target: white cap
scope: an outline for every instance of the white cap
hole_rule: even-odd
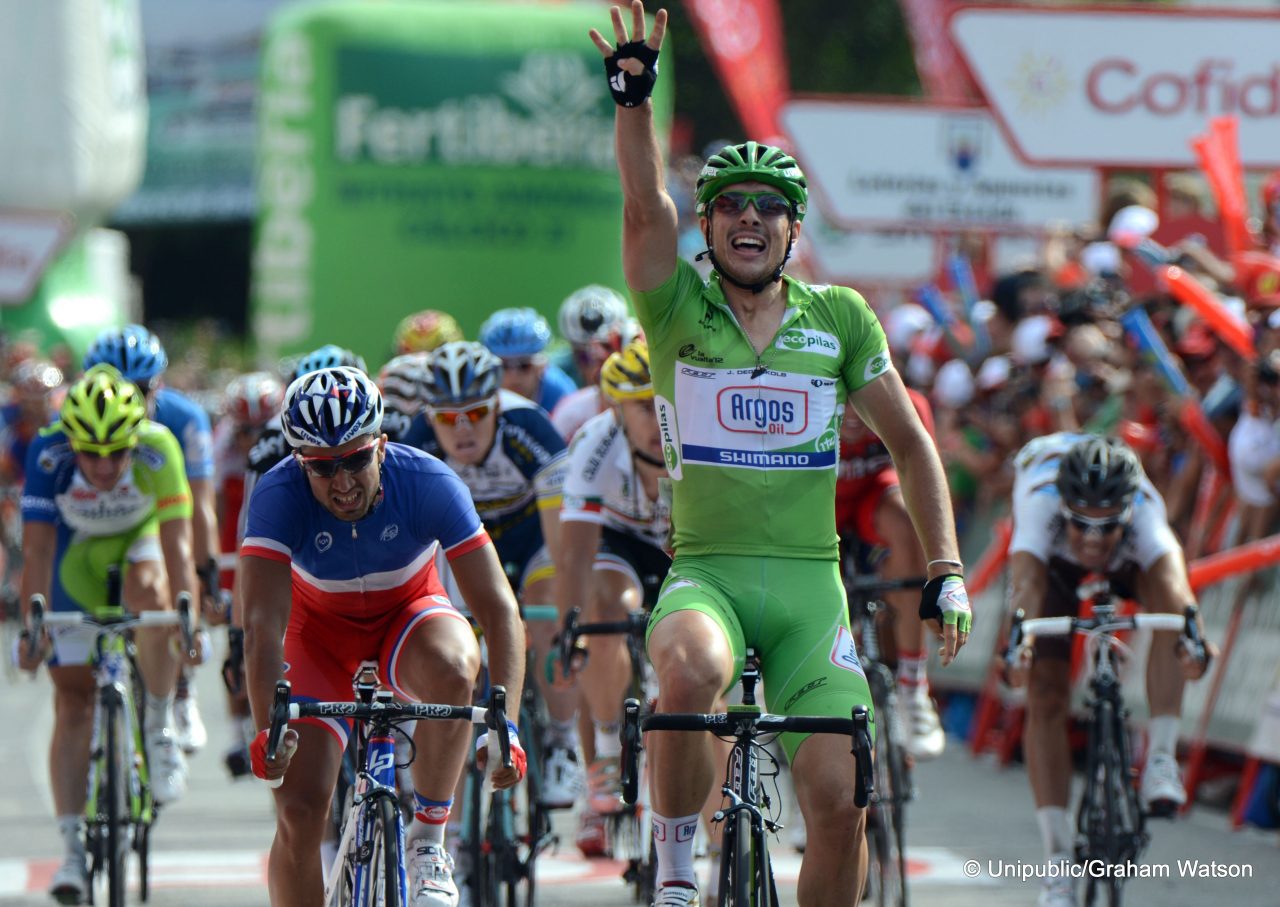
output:
[[[1045,315],[1036,315],[1024,319],[1017,324],[1012,334],[1011,347],[1012,358],[1018,365],[1037,365],[1046,362],[1051,356],[1048,340],[1052,327],[1052,319]]]
[[[979,369],[975,379],[978,389],[985,391],[1000,387],[1008,381],[1011,373],[1011,364],[1008,357],[1001,355],[991,357],[985,360]]]
[[[890,350],[896,352],[908,350],[916,336],[933,325],[933,319],[924,308],[914,303],[902,303],[890,310],[883,320],[883,325]]]
[[[1159,225],[1158,215],[1150,209],[1140,205],[1129,205],[1116,212],[1108,228],[1108,238],[1123,248],[1131,248],[1142,240],[1149,238]]]
[[[1119,250],[1116,245],[1110,242],[1095,242],[1089,244],[1082,249],[1080,257],[1081,265],[1092,274],[1098,275],[1119,273],[1121,268],[1121,258]]]
[[[967,364],[960,359],[953,359],[940,366],[934,378],[932,395],[940,406],[953,409],[963,406],[972,400],[974,393],[974,379]]]

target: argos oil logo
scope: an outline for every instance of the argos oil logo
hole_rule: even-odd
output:
[[[717,407],[720,424],[730,432],[754,434],[789,435],[800,435],[807,429],[808,415],[808,398],[804,392],[774,388],[730,387],[721,391],[717,398]]]

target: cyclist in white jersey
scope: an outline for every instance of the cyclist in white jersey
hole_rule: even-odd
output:
[[[1077,588],[1088,574],[1105,574],[1121,597],[1134,598],[1150,611],[1178,613],[1196,600],[1189,584],[1183,552],[1168,523],[1164,502],[1143,472],[1136,455],[1120,441],[1089,435],[1062,432],[1033,440],[1017,453],[1013,505],[1014,530],[1010,548],[1010,608],[1023,608],[1028,618],[1075,615],[1078,607]],[[1074,837],[1067,814],[1072,762],[1065,730],[1070,707],[1070,637],[1037,640],[1030,665],[1014,669],[1009,679],[1014,686],[1028,686],[1024,751],[1046,857],[1050,863],[1070,862]],[[1185,797],[1175,757],[1184,680],[1202,677],[1214,650],[1210,645],[1204,664],[1177,647],[1175,632],[1156,632],[1151,645],[1146,676],[1150,712],[1148,756],[1141,783],[1141,795],[1148,808],[1167,811],[1183,805]],[[1073,907],[1073,880],[1062,872],[1046,877],[1038,902],[1041,907]]]

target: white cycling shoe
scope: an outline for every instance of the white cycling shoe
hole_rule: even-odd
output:
[[[570,809],[586,789],[586,776],[575,751],[565,747],[549,747],[545,755],[543,785],[539,795],[540,804],[549,809]]]
[[[87,868],[85,855],[81,853],[67,855],[64,861],[53,874],[49,890],[50,896],[60,904],[75,905],[84,903],[88,889]]]
[[[1186,802],[1186,793],[1176,758],[1171,755],[1161,753],[1151,755],[1148,759],[1141,778],[1140,797],[1147,812],[1153,815],[1169,817],[1175,814]]]
[[[203,721],[194,694],[174,700],[174,733],[177,742],[185,754],[192,755],[202,750],[207,743],[208,733]]]
[[[1075,886],[1074,879],[1065,871],[1072,863],[1071,858],[1064,855],[1049,861],[1048,867],[1057,864],[1062,870],[1060,874],[1052,876],[1047,875],[1043,882],[1038,896],[1037,907],[1076,907]]]
[[[149,733],[147,740],[147,754],[150,777],[150,786],[154,799],[159,803],[170,803],[179,799],[185,794],[187,786],[187,763],[173,733],[169,728],[161,727]]]
[[[414,846],[409,863],[410,907],[459,907],[459,893],[453,878],[453,859],[442,845],[420,842]]]
[[[939,716],[926,689],[922,688],[919,692],[914,693],[899,691],[899,702],[901,706],[901,718],[904,723],[907,734],[906,742],[908,751],[915,759],[923,761],[937,758],[943,753],[946,743],[945,733],[941,725]]]
[[[653,902],[652,907],[700,907],[701,902],[699,896],[699,892],[697,888],[680,885],[665,885],[658,888]]]

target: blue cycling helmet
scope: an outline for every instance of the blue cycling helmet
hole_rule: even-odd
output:
[[[302,356],[294,366],[293,375],[294,380],[304,375],[318,370],[345,367],[354,368],[367,374],[368,370],[364,359],[350,350],[333,344],[327,344]]]
[[[167,356],[158,338],[142,325],[130,324],[122,328],[109,328],[101,331],[86,353],[82,365],[84,370],[103,363],[110,365],[116,369],[128,380],[135,383],[150,381],[164,372],[167,367]]]
[[[338,447],[355,438],[380,432],[383,416],[382,395],[372,380],[361,371],[350,367],[334,367],[308,373],[294,380],[286,391],[281,420],[284,437],[292,447],[308,446],[326,448]]]
[[[479,341],[499,358],[529,357],[542,352],[551,340],[552,334],[547,320],[533,308],[509,308],[496,311],[479,328]]]
[[[458,341],[445,344],[429,354],[423,382],[423,393],[428,405],[434,407],[459,406],[494,396],[500,387],[503,369],[501,361],[487,348],[478,342]]]

